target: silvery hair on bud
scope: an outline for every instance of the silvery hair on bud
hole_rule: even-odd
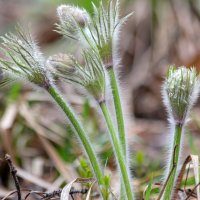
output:
[[[0,59],[0,63],[2,71],[10,77],[16,79],[21,79],[26,80],[42,87],[46,87],[49,83],[50,79],[50,75],[47,71],[45,67],[45,59],[42,54],[30,31],[26,29],[19,25],[16,28],[16,34],[10,33],[6,34],[0,38],[3,40],[1,50],[3,54],[3,58]]]
[[[74,19],[75,21],[79,26],[83,28],[84,27],[89,23],[90,19],[90,17],[86,10],[78,8],[78,7],[67,5],[60,5],[57,9],[57,13],[61,23],[62,24],[64,25],[67,22],[72,23],[75,27],[76,25],[77,24],[73,24]]]
[[[166,138],[167,144],[166,166],[165,175],[163,178],[163,181],[166,181],[167,178],[170,170],[170,162],[172,157],[173,151],[172,147],[174,142],[175,126],[180,124],[183,128],[182,129],[181,145],[179,146],[182,147],[182,142],[183,144],[184,138],[185,126],[188,120],[188,116],[191,109],[193,105],[196,101],[198,97],[199,93],[199,78],[195,69],[196,68],[187,68],[183,66],[178,68],[174,67],[176,66],[171,66],[168,72],[168,75],[163,85],[162,92],[163,101],[165,105],[169,115],[169,132],[167,140]],[[185,104],[183,103],[181,108],[179,110],[183,113],[182,118],[176,117],[182,115],[178,115],[173,111],[174,107],[172,106],[173,102],[171,102],[174,97],[175,101],[177,97],[177,105],[179,105],[181,100],[187,100]],[[171,91],[173,96],[170,100],[169,93]],[[179,161],[179,163],[181,159],[180,157]],[[176,90],[179,89],[180,91]],[[172,83],[172,85],[169,84]],[[176,108],[175,111],[177,111]],[[186,105],[185,107],[183,106]],[[181,148],[180,151],[181,153]]]
[[[51,56],[47,59],[46,64],[47,68],[54,74],[56,73],[57,68],[59,68],[63,67],[63,68],[73,64],[71,60],[72,60],[72,56],[67,54],[62,53],[58,53],[58,54]]]
[[[187,68],[183,66],[178,68],[174,67],[176,66],[171,66],[168,72],[168,75],[163,85],[163,89],[162,91],[163,97],[163,101],[166,107],[169,114],[170,120],[174,121],[175,123],[179,123],[183,124],[187,119],[189,112],[196,101],[199,93],[199,81],[196,70],[195,68]]]

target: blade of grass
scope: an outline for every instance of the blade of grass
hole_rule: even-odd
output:
[[[152,177],[145,192],[145,195],[144,200],[150,200],[152,187],[153,181],[153,175]]]

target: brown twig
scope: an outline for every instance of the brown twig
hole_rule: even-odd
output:
[[[88,189],[76,190],[72,189],[70,192],[70,195],[73,200],[74,200],[74,199],[73,195],[76,194],[82,194],[82,195],[87,193],[88,191]]]
[[[49,193],[45,193],[42,198],[43,199],[47,200],[55,197],[56,196],[60,197],[60,195],[62,191],[60,188],[59,190],[55,190],[55,191]]]
[[[192,194],[193,194],[195,190],[200,184],[199,182],[189,193],[187,196],[188,197],[184,200],[188,200]]]
[[[59,189],[57,190],[56,190],[52,192],[47,192],[49,193],[45,192],[31,191],[25,196],[24,200],[26,200],[31,194],[35,194],[40,196],[41,198],[41,200],[47,200],[52,199],[56,197],[60,197],[62,191],[63,190]],[[74,199],[73,195],[76,194],[86,194],[88,191],[88,189],[84,189],[80,190],[71,189],[70,194],[71,198],[74,200]]]
[[[22,200],[20,186],[19,181],[17,175],[17,171],[14,166],[11,159],[10,155],[6,154],[5,156],[5,160],[6,160],[9,166],[12,177],[13,177],[16,189],[17,190],[18,200]]]
[[[5,196],[0,200],[5,200],[14,194],[17,193],[17,190],[12,190],[14,191],[11,191]],[[29,192],[30,194],[31,190],[27,189],[21,189],[21,191]]]
[[[34,191],[29,191],[29,192],[24,198],[24,200],[25,200],[32,194],[34,194],[39,195],[42,199],[44,195],[44,192]]]

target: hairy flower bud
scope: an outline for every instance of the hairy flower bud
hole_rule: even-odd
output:
[[[105,76],[103,68],[103,64],[99,56],[95,52],[91,50],[92,51],[85,51],[83,52],[83,56],[85,61],[85,65],[80,64],[73,56],[68,55],[64,54],[60,54],[52,57],[49,59],[48,63],[53,66],[55,71],[55,75],[63,79],[68,82],[72,82],[76,83],[85,87],[88,92],[92,94],[97,101],[103,101],[105,97],[104,98],[105,92]]]
[[[1,50],[4,58],[0,58],[0,64],[1,70],[5,73],[10,76],[14,76],[17,79],[25,79],[39,86],[44,87],[48,87],[49,82],[49,78],[46,71],[44,66],[45,60],[40,50],[29,31],[25,31],[21,26],[17,26],[16,29],[17,33],[15,34],[10,33],[5,35],[1,37],[2,41],[3,41]]]
[[[185,67],[181,67],[177,69],[175,66],[171,66],[169,69],[167,77],[164,84],[164,97],[165,103],[169,111],[169,112],[175,121],[177,123],[181,123],[182,125],[187,117],[187,115],[193,104],[196,101],[198,92],[198,78],[197,73],[195,68],[192,68],[188,69]]]
[[[49,57],[47,61],[47,67],[51,67],[49,68],[52,69],[52,70],[59,67],[65,67],[71,65],[72,65],[71,58],[71,56],[67,54],[60,53]]]
[[[73,27],[76,28],[77,24],[81,27],[85,27],[89,23],[90,19],[89,15],[86,10],[81,9],[73,6],[67,5],[62,5],[57,8],[57,10],[58,16],[62,25],[69,24]]]

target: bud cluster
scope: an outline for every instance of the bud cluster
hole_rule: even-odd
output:
[[[71,38],[77,40],[81,40],[85,44],[94,50],[97,50],[104,64],[108,63],[108,62],[112,61],[113,47],[113,43],[116,29],[125,22],[125,21],[131,14],[119,20],[119,11],[118,4],[119,4],[118,0],[114,4],[112,0],[110,0],[107,8],[104,8],[102,1],[100,1],[100,6],[96,7],[93,3],[93,7],[94,15],[92,19],[86,11],[73,6],[63,5],[59,6],[57,10],[60,23],[57,27],[58,28],[58,32],[62,34],[66,37]]]

